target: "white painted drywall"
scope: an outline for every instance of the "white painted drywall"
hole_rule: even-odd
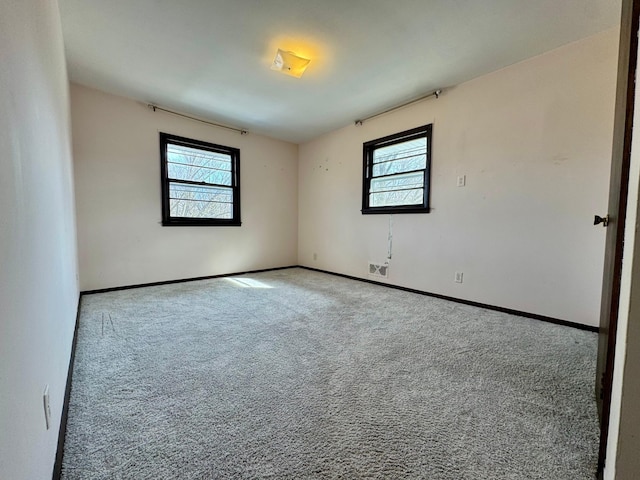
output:
[[[75,227],[70,134],[68,83],[57,2],[53,0],[13,0],[0,3],[0,152],[0,282],[0,478],[9,480],[35,480],[51,478],[54,463],[78,300]],[[49,387],[52,416],[51,428],[46,431],[42,395],[47,383]]]
[[[361,215],[362,142],[433,122],[432,213],[393,215],[393,256],[389,271],[389,283],[590,325],[598,324],[605,230],[592,225],[594,213],[606,213],[613,123],[618,37],[617,27],[444,91],[443,95],[365,122],[363,126],[349,126],[299,146],[299,264],[366,278],[368,260],[383,262],[387,255],[388,215]],[[455,271],[464,272],[464,284],[453,283]],[[456,176],[466,175],[466,187],[456,187]]]
[[[77,85],[71,85],[71,93],[81,291],[87,290],[293,265],[297,262],[297,145],[250,133],[245,135],[146,108],[144,104]],[[162,227],[161,222],[159,131],[240,149],[241,197],[242,227]]]

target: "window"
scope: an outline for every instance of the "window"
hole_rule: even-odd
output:
[[[162,225],[173,226],[179,225],[196,226],[216,225],[223,226],[240,226],[240,208],[239,173],[240,153],[239,149],[217,145],[164,133],[160,133],[161,168],[162,184]]]
[[[362,214],[415,213],[429,213],[429,196],[432,132],[432,123],[421,127],[364,143],[363,148],[363,189]]]

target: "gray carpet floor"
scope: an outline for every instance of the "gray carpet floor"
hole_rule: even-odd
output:
[[[86,295],[82,302],[63,465],[63,479],[429,479],[433,480],[486,479],[592,479],[596,469],[598,426],[593,391],[597,339],[596,334],[296,268],[244,276]]]

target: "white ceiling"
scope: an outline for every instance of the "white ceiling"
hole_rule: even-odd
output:
[[[617,25],[620,19],[620,0],[176,0],[59,0],[71,81],[274,137],[299,143],[434,90],[451,86]],[[269,69],[278,47],[312,58],[307,71],[300,80]]]

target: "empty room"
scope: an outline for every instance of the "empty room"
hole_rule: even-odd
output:
[[[640,475],[640,385],[635,379],[640,363],[640,256],[635,253],[640,195],[640,144],[634,135],[640,0],[326,1],[11,0],[0,3],[0,226],[0,480],[84,479],[639,479]]]

